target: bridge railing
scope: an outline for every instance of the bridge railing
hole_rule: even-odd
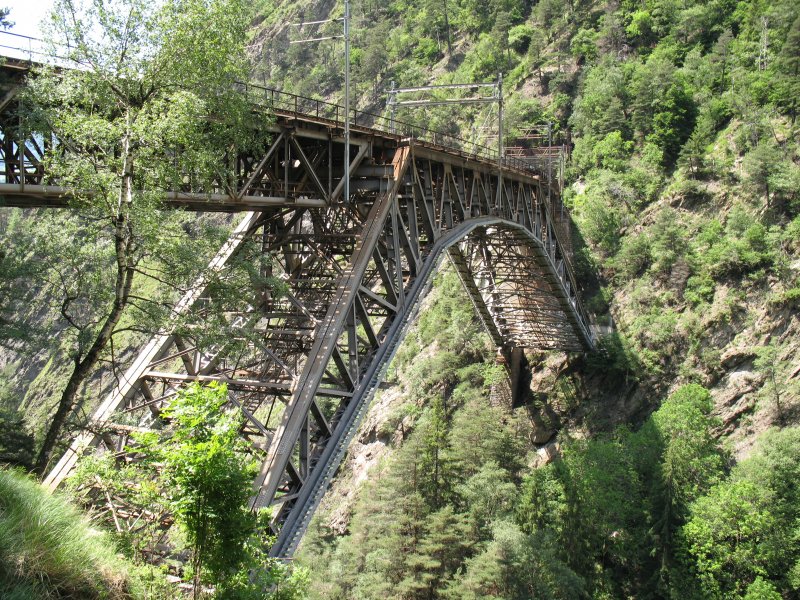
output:
[[[377,130],[385,134],[396,135],[400,138],[413,138],[447,150],[455,151],[470,156],[496,161],[501,158],[498,148],[482,145],[446,132],[437,131],[370,112],[353,109],[349,112],[351,126]],[[345,108],[335,103],[303,96],[251,83],[241,83],[240,88],[256,102],[277,110],[288,112],[301,116],[323,119],[344,126]],[[0,49],[7,57],[33,64],[37,62],[49,63],[71,68],[81,68],[64,56],[54,55],[51,49],[41,39],[8,32],[0,32]],[[539,171],[527,161],[506,155],[502,157],[504,165],[524,172]]]
[[[447,150],[456,151],[469,156],[498,161],[500,156],[498,149],[478,144],[449,133],[433,130],[414,124],[391,119],[387,116],[356,109],[350,109],[350,127],[370,129],[401,138],[413,138]],[[311,117],[332,122],[340,126],[344,125],[345,108],[340,105],[323,100],[311,98],[256,84],[247,83],[240,85],[250,98],[268,108],[297,115],[299,117]],[[514,157],[505,156],[503,163],[506,166],[526,172],[534,171],[529,163]]]

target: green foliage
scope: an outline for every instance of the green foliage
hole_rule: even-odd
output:
[[[662,150],[665,162],[668,166],[674,164],[680,152],[682,146],[687,140],[693,130],[696,108],[689,90],[685,82],[677,81],[666,90],[665,95],[657,101],[657,107],[652,117],[652,132],[648,134],[647,139],[652,142]]]
[[[472,305],[464,295],[462,284],[455,273],[449,272],[442,277],[440,284],[441,296],[435,305],[421,315],[418,329],[420,342],[427,345],[437,338],[443,349],[460,354],[466,350],[480,348],[483,342],[481,329],[476,321]]]
[[[522,483],[520,498],[516,511],[516,518],[526,533],[531,533],[548,529],[553,529],[556,533],[561,534],[566,516],[566,491],[556,469],[553,464],[534,470],[525,477]]]
[[[606,188],[599,186],[587,189],[583,194],[576,197],[574,202],[575,216],[583,233],[589,241],[605,253],[610,254],[615,251],[619,243],[620,231],[625,213],[625,207],[615,202],[615,198],[611,197]]]
[[[743,598],[743,600],[780,600],[784,597],[776,590],[774,585],[768,581],[766,581],[759,575],[748,587],[746,593]]]
[[[588,70],[583,85],[581,93],[576,101],[573,113],[570,120],[573,129],[584,137],[599,137],[616,131],[621,132],[624,138],[629,133],[625,111],[628,101],[627,75],[615,60],[606,59],[596,66]]]
[[[51,351],[65,353],[70,368],[36,460],[36,471],[43,472],[69,418],[85,401],[80,392],[131,317],[143,331],[160,331],[171,315],[167,309],[186,282],[197,277],[197,262],[206,256],[200,243],[190,253],[182,229],[187,217],[160,211],[166,192],[187,188],[194,192],[232,188],[236,178],[230,162],[219,159],[227,153],[260,149],[269,134],[258,126],[253,102],[235,85],[249,76],[245,47],[249,8],[242,0],[176,0],[156,3],[134,0],[106,3],[60,0],[54,4],[46,31],[54,56],[64,53],[81,68],[65,69],[41,63],[21,93],[21,133],[40,139],[58,138],[58,146],[48,145],[43,160],[51,180],[73,191],[69,202],[81,211],[44,216],[31,227],[30,259],[42,267],[32,275],[33,287],[48,290],[46,297],[58,319],[47,328],[59,345]],[[160,297],[131,302],[143,288],[158,289]]]
[[[670,396],[652,417],[652,423],[663,443],[662,466],[663,483],[669,488],[666,496],[678,510],[705,493],[725,469],[724,457],[710,431],[719,423],[709,415],[712,408],[711,394],[706,389],[696,384],[688,384],[680,388]]]
[[[164,515],[168,513],[167,503],[155,478],[154,465],[121,465],[110,455],[84,457],[78,464],[75,471],[68,479],[66,483],[67,490],[74,502],[80,506],[92,507],[96,486],[104,494],[123,499],[126,504],[137,512],[145,510],[154,515]],[[141,561],[163,535],[160,519],[144,520],[137,527],[125,529],[119,533],[114,514],[105,513],[104,518],[96,517],[95,522],[110,530],[117,532],[117,541],[121,548],[136,560]]]
[[[587,366],[590,373],[601,374],[616,382],[623,380],[636,380],[642,373],[642,365],[636,353],[631,347],[630,342],[618,333],[614,332],[599,339],[597,343],[597,351],[587,356]]]
[[[689,520],[682,529],[682,538],[704,591],[711,597],[745,592],[746,586],[758,576],[773,572],[782,551],[783,540],[780,535],[775,517],[771,510],[771,499],[768,491],[748,481],[741,480],[719,484],[692,505]]]
[[[642,597],[677,586],[673,579],[692,577],[675,565],[681,550],[674,541],[686,519],[690,503],[704,496],[724,475],[724,455],[710,432],[716,423],[710,416],[711,404],[709,392],[696,384],[678,388],[636,433],[622,428],[610,436],[598,436],[588,440],[563,440],[562,459],[525,476],[515,516],[524,533],[552,539],[560,550],[559,558],[566,561],[574,572],[584,578],[593,597]]]
[[[687,281],[686,287],[684,291],[684,295],[685,299],[695,306],[705,303],[709,303],[713,300],[715,291],[715,281],[707,274],[692,275]]]
[[[626,236],[623,240],[620,248],[609,265],[620,279],[625,280],[632,279],[642,274],[649,266],[652,260],[651,247],[651,242],[649,236],[643,233]]]
[[[244,453],[244,441],[238,436],[239,416],[221,409],[227,401],[227,387],[213,384],[204,388],[195,383],[182,390],[163,413],[173,424],[171,436],[164,441],[153,436],[140,439],[148,459],[162,464],[163,487],[169,491],[169,506],[177,521],[184,530],[193,552],[192,562],[196,591],[201,579],[201,570],[206,570],[213,580],[221,581],[245,561],[245,543],[255,526],[254,515],[248,510],[247,501],[251,494],[252,466]]]
[[[775,259],[775,243],[767,229],[762,223],[753,220],[742,206],[737,205],[731,210],[724,227],[719,220],[713,219],[706,222],[696,238],[695,249],[700,275],[719,281],[747,274],[771,266]]]
[[[788,593],[797,586],[792,574],[800,556],[800,545],[797,538],[798,494],[795,484],[800,454],[800,429],[792,428],[779,431],[770,431],[762,437],[758,450],[753,456],[736,466],[729,480],[720,482],[690,505],[689,520],[680,532],[685,561],[696,574],[705,593],[712,597],[734,597],[775,598],[777,593]]]
[[[515,52],[523,53],[527,52],[536,33],[535,28],[528,24],[524,23],[510,28],[508,35],[508,44]]]
[[[534,598],[548,600],[571,600],[585,597],[584,581],[559,559],[557,548],[553,541],[544,536],[527,536],[513,523],[506,521],[498,521],[492,531],[492,539],[482,552],[467,560],[465,570],[452,582],[443,595],[444,598],[475,600],[489,598],[502,598],[517,599]]]
[[[90,527],[85,519],[60,496],[50,494],[27,476],[15,471],[0,469],[0,594],[4,598],[24,600],[68,597],[92,599],[168,598],[159,592],[146,570],[134,568],[120,557],[108,536]]]
[[[307,570],[300,567],[293,567],[268,556],[268,549],[274,539],[268,534],[270,517],[269,511],[258,512],[255,529],[243,543],[240,549],[245,558],[237,571],[231,572],[216,581],[214,600],[305,600],[309,583]]]
[[[679,213],[670,209],[664,209],[659,212],[650,230],[652,241],[653,271],[658,274],[668,274],[677,261],[684,257],[688,248],[686,228],[682,226]]]
[[[757,349],[754,363],[754,367],[765,375],[765,380],[764,392],[769,396],[774,403],[779,422],[783,422],[785,418],[784,407],[782,401],[782,386],[779,382],[781,378],[779,373],[780,367],[780,361],[778,355],[779,348],[772,342],[766,346],[763,346]]]
[[[570,45],[570,49],[573,56],[581,60],[592,61],[597,57],[597,49],[596,42],[597,34],[594,30],[581,29],[573,36]]]
[[[0,408],[0,463],[29,469],[33,465],[34,453],[34,438],[27,430],[24,416],[16,411]]]
[[[110,455],[83,458],[68,483],[70,494],[82,503],[92,504],[92,495],[98,492],[114,498],[133,513],[146,513],[130,527],[120,527],[116,515],[97,516],[96,520],[116,532],[121,547],[139,562],[147,560],[155,547],[165,544],[173,548],[173,556],[187,555],[183,548],[187,542],[193,552],[191,564],[185,565],[185,572],[214,586],[216,598],[255,600],[281,599],[292,600],[304,597],[308,585],[307,572],[301,568],[292,568],[268,556],[268,549],[274,540],[269,533],[269,511],[261,511],[254,515],[248,510],[247,502],[251,493],[253,466],[245,453],[246,445],[238,438],[239,418],[224,410],[226,395],[223,386],[202,387],[193,385],[182,393],[162,414],[170,416],[170,427],[159,433],[139,434],[129,451],[138,454],[138,462],[121,465]],[[165,534],[162,521],[173,516],[183,531],[170,530]],[[163,581],[163,574],[153,576],[153,582]]]

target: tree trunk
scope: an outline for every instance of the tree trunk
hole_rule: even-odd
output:
[[[103,351],[108,344],[128,302],[134,274],[134,268],[132,257],[134,243],[129,216],[132,202],[133,174],[129,137],[127,133],[123,141],[124,162],[121,185],[116,214],[113,219],[116,262],[115,293],[113,304],[100,329],[86,354],[81,359],[81,349],[77,350],[73,360],[74,366],[66,386],[62,393],[56,412],[46,434],[34,467],[34,472],[39,475],[44,475],[50,461],[53,450],[63,432],[64,427],[69,416],[78,404],[78,392],[97,364]]]
[[[448,51],[448,55],[452,55],[451,34],[450,28],[448,11],[447,0],[444,0],[444,17],[445,23],[446,39]]]

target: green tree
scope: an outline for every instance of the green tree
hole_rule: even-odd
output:
[[[662,590],[669,589],[671,575],[675,568],[674,559],[676,548],[675,539],[680,528],[686,521],[690,504],[704,495],[724,474],[724,457],[711,432],[715,422],[710,415],[712,404],[710,393],[704,388],[696,384],[689,384],[681,387],[668,398],[643,429],[642,435],[648,436],[652,444],[659,448],[658,457],[644,468],[657,468],[649,477],[653,525],[650,532]]]
[[[786,110],[794,123],[797,116],[800,93],[800,14],[794,20],[788,34],[787,38],[782,47],[777,62],[777,69],[778,75],[773,96],[777,103]]]
[[[0,464],[7,464],[27,468],[31,467],[34,456],[34,438],[27,430],[23,413],[0,407]]]
[[[135,0],[77,5],[73,0],[59,0],[54,7],[49,38],[71,49],[68,57],[81,68],[69,70],[41,67],[26,89],[28,128],[48,138],[53,134],[59,141],[59,150],[46,155],[47,170],[60,184],[73,190],[73,201],[88,217],[80,232],[83,237],[74,241],[75,246],[89,246],[97,249],[87,266],[93,285],[104,292],[95,297],[76,296],[69,281],[62,289],[62,318],[76,330],[66,347],[71,368],[35,464],[38,472],[43,473],[69,416],[80,403],[80,391],[117,331],[146,257],[162,248],[165,219],[157,211],[166,191],[178,189],[187,175],[197,191],[212,183],[224,188],[230,186],[229,164],[221,156],[255,143],[251,106],[233,85],[248,75],[244,47],[249,10],[244,0],[170,0],[160,3]]]
[[[749,481],[739,480],[719,484],[710,490],[709,494],[698,499],[690,508],[690,517],[681,532],[683,550],[689,558],[691,567],[697,574],[703,590],[710,597],[734,597],[745,592],[750,584],[759,576],[766,576],[774,572],[785,546],[785,539],[778,527],[773,508],[773,500],[769,491]]]
[[[783,429],[773,429],[765,433],[759,438],[757,450],[749,459],[737,465],[734,476],[754,482],[758,486],[771,490],[775,501],[773,508],[787,528],[792,528],[800,517],[800,490],[796,484],[800,478],[800,428],[790,427]],[[785,558],[790,562],[793,555],[798,558],[800,540],[795,539],[791,547],[786,547]]]
[[[481,539],[488,535],[492,523],[511,515],[517,498],[517,489],[513,482],[509,480],[508,473],[497,464],[492,461],[487,461],[483,466],[480,471],[471,477],[458,488],[459,494],[466,504],[470,524],[475,538]]]
[[[500,519],[492,528],[492,538],[484,550],[466,561],[466,568],[453,581],[444,592],[443,597],[455,599],[474,600],[490,598],[503,598],[517,600],[532,598],[547,600],[575,600],[585,597],[585,582],[560,559],[554,541],[543,534],[526,535],[514,524]]]
[[[165,440],[153,434],[140,438],[149,460],[162,464],[162,485],[169,495],[169,506],[178,523],[186,533],[192,552],[192,567],[194,598],[199,598],[204,569],[217,581],[223,581],[247,560],[246,543],[255,528],[255,516],[248,508],[254,466],[245,454],[246,444],[238,434],[241,419],[238,415],[224,410],[227,399],[227,388],[223,385],[210,384],[207,388],[195,383],[183,390],[162,414],[171,421],[171,435]]]
[[[748,587],[746,593],[743,598],[743,600],[782,600],[783,596],[776,590],[774,585],[770,582],[765,580],[759,575]]]
[[[570,49],[572,56],[579,60],[590,62],[597,58],[597,52],[596,39],[597,35],[594,30],[585,29],[581,29],[573,37],[570,43]]]
[[[656,110],[652,117],[652,133],[648,136],[648,140],[652,141],[662,149],[667,166],[673,165],[680,153],[681,148],[689,137],[694,128],[696,109],[690,89],[684,81],[676,80],[666,91],[655,104]]]
[[[621,132],[623,138],[629,138],[628,89],[626,74],[615,61],[605,58],[587,72],[580,94],[576,101],[574,111],[570,119],[572,127],[584,136],[600,137],[615,131]]]
[[[779,381],[779,377],[780,361],[778,355],[778,349],[773,341],[757,349],[757,356],[754,365],[757,370],[764,374],[766,378],[765,387],[766,392],[773,399],[778,417],[778,421],[782,423],[785,417],[781,394],[781,388],[783,387]]]
[[[419,598],[433,598],[439,596],[438,592],[451,580],[473,543],[464,515],[455,512],[451,504],[430,515],[425,521],[426,529],[425,533],[415,552],[405,558],[405,577],[399,582],[397,590],[402,597]]]
[[[772,177],[776,170],[782,159],[781,152],[770,143],[765,142],[758,145],[746,155],[744,165],[749,177],[749,181],[755,190],[764,194],[767,207],[770,207],[772,187],[771,185]]]
[[[563,532],[567,507],[565,486],[555,465],[551,464],[535,470],[528,474],[523,481],[519,501],[516,508],[516,518],[524,532],[531,534],[537,531],[545,531],[550,530],[559,535]]]

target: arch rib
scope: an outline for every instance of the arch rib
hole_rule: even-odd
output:
[[[277,540],[271,551],[271,556],[289,558],[296,549],[329,484],[336,472],[385,374],[387,368],[403,339],[416,314],[421,301],[430,288],[434,274],[446,252],[467,240],[474,232],[492,227],[504,228],[523,235],[530,248],[537,249],[540,257],[547,256],[544,244],[521,225],[498,217],[480,217],[465,222],[442,235],[431,248],[411,287],[406,293],[406,306],[397,314],[356,389],[337,427],[320,456],[315,468],[304,483],[294,502],[294,506],[282,522]],[[256,506],[267,506],[274,497],[274,488],[261,488]],[[488,314],[481,296],[476,297],[468,287],[469,293],[479,313]],[[580,327],[581,342],[587,345],[592,344],[589,331]],[[574,309],[565,293],[560,299],[563,308],[570,311]],[[267,470],[271,469],[274,477],[280,477],[275,461],[265,465]],[[556,268],[548,259],[551,279],[557,280]],[[488,327],[497,332],[496,322]]]

